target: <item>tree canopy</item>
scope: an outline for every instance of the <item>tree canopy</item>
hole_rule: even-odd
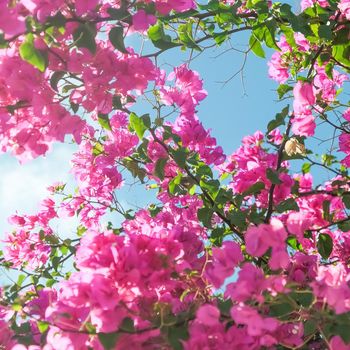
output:
[[[23,163],[45,155],[58,142],[73,142],[76,148],[71,160],[76,187],[73,191],[64,183],[53,183],[36,214],[16,213],[9,219],[14,228],[4,239],[0,263],[5,270],[17,271],[16,282],[4,284],[0,291],[0,349],[28,350],[139,349],[321,349],[350,350],[350,116],[349,93],[350,49],[350,0],[302,0],[298,11],[289,4],[262,0],[133,0],[0,0],[0,148]],[[186,62],[173,68],[159,66],[159,58],[166,52],[187,51],[191,57],[213,47],[223,47],[240,32],[246,32],[248,40],[242,54],[268,58],[268,76],[276,82],[276,97],[282,106],[281,111],[267,121],[266,129],[244,137],[240,147],[228,155],[201,121],[199,105],[208,96],[200,72],[193,71]],[[118,191],[130,176],[151,193],[153,204],[137,210],[127,210],[121,205]],[[79,220],[74,237],[61,238],[55,230],[55,222],[69,216]],[[321,154],[313,140],[326,136],[331,145]],[[104,220],[111,215],[123,218],[120,226]],[[328,177],[317,183],[320,169],[326,171]],[[147,100],[151,112],[139,113]],[[131,44],[134,37],[141,43],[141,50]]]

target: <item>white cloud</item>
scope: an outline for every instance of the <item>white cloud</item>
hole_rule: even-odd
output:
[[[33,160],[21,166],[14,157],[7,155],[0,156],[0,167],[1,171],[0,180],[0,240],[3,236],[4,232],[10,227],[6,219],[15,212],[33,214],[35,213],[41,200],[47,196],[47,187],[57,181],[67,181],[69,178],[70,160],[72,152],[72,146],[68,145],[59,144],[53,146],[53,151],[49,153],[46,157]]]

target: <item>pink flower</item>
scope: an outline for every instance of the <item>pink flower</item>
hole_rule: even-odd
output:
[[[266,286],[266,282],[264,274],[262,270],[254,265],[249,263],[245,263],[240,270],[237,281],[229,284],[226,289],[225,296],[230,297],[235,301],[242,302],[252,299],[257,299],[260,303],[263,299],[262,294]]]
[[[38,233],[33,233],[20,229],[8,234],[5,240],[6,245],[4,249],[4,257],[6,261],[11,262],[13,267],[19,267],[24,266],[31,270],[34,270],[38,268],[43,266],[48,260],[51,250],[50,245],[42,241]]]
[[[155,0],[157,10],[162,14],[164,15],[168,14],[171,10],[174,10],[178,12],[184,12],[189,10],[193,8],[195,8],[195,2],[192,0]]]
[[[313,136],[315,132],[316,126],[315,119],[312,115],[310,110],[305,110],[305,112],[306,113],[297,115],[291,120],[292,122],[292,130],[295,135],[304,136]]]
[[[339,137],[339,147],[340,151],[341,151],[348,154],[350,153],[350,134],[343,132]]]
[[[334,309],[336,314],[339,314],[350,311],[350,289],[348,285],[349,277],[343,265],[339,264],[334,266],[320,266],[318,269],[318,275],[315,282],[311,283],[313,290],[314,294],[321,300],[325,301]]]
[[[203,83],[198,73],[189,69],[188,69],[187,65],[184,64],[176,68],[175,68],[173,72],[169,74],[168,81],[175,80],[175,87],[162,86],[160,90],[162,101],[167,105],[177,104],[181,110],[186,116],[193,115],[195,111],[195,107],[207,96],[207,92],[203,88]]]
[[[312,84],[299,81],[298,81],[293,90],[294,98],[293,108],[295,113],[297,114],[301,114],[305,112],[310,106],[314,105],[316,101],[314,93]]]
[[[288,265],[289,259],[286,249],[285,241],[288,235],[281,221],[277,219],[273,218],[270,224],[261,224],[257,226],[251,226],[247,231],[245,235],[246,249],[247,253],[253,256],[260,257],[264,255],[269,248],[272,248],[271,257],[269,261],[269,266],[273,269],[285,268]]]
[[[303,342],[304,329],[303,324],[302,322],[298,323],[285,323],[280,325],[274,334],[278,341],[282,343],[283,344],[288,345],[291,347],[296,347],[300,346]]]
[[[299,240],[303,240],[305,231],[309,229],[312,226],[313,222],[312,216],[307,212],[303,212],[299,211],[301,212],[293,212],[289,214],[287,220],[287,224],[288,232],[292,234],[295,234],[296,236]]]
[[[207,268],[206,275],[209,280],[214,286],[214,287],[219,288],[224,282],[226,278],[232,276],[234,269],[239,263],[243,261],[243,255],[240,247],[237,243],[229,241],[223,243],[222,248],[216,247],[212,249],[212,263],[209,264]]]
[[[9,6],[9,1],[0,1],[0,31],[4,32],[6,39],[19,34],[25,33],[26,29],[25,22],[25,18],[20,13],[20,5],[13,6]]]
[[[333,336],[330,341],[330,350],[350,350],[350,344],[345,344],[345,343],[340,336]]]
[[[99,3],[101,1],[97,0],[76,0],[75,3],[76,12],[77,16],[81,16],[89,12],[94,10]]]
[[[219,322],[220,312],[217,307],[213,306],[214,305],[205,304],[198,309],[196,315],[196,319],[200,322],[207,326],[214,326]]]
[[[268,135],[272,142],[273,142],[277,145],[279,145],[281,144],[283,140],[283,136],[278,128],[277,128],[273,130]]]
[[[51,1],[45,0],[22,0],[23,5],[33,14],[37,17],[40,22],[44,22],[49,16],[53,15],[58,11],[64,6],[64,1],[62,0],[55,0]]]
[[[295,41],[298,46],[298,49],[302,51],[308,51],[310,50],[310,46],[309,42],[302,33],[300,33],[296,32],[295,34],[294,32],[294,37]]]
[[[136,14],[134,14],[132,18],[134,30],[144,32],[142,31],[146,31],[149,27],[151,25],[155,24],[157,20],[155,16],[153,15],[147,14],[144,10],[140,9]]]
[[[288,80],[289,76],[288,68],[288,64],[284,62],[282,57],[282,53],[278,52],[274,52],[272,55],[271,59],[268,63],[268,68],[269,66],[268,73],[269,77],[274,80],[281,84],[285,83]]]
[[[311,7],[316,3],[320,5],[321,7],[325,7],[329,6],[329,5],[327,0],[301,0],[301,7],[302,11],[303,11],[308,8]]]
[[[350,121],[350,108],[348,108],[343,114],[343,118],[347,120],[349,123]]]
[[[250,307],[243,304],[235,306],[231,309],[231,316],[237,324],[247,325],[247,333],[252,336],[260,336],[268,332],[272,332],[276,330],[279,324],[277,320],[268,317],[264,318],[254,309]],[[273,343],[277,343],[276,339]]]
[[[346,18],[348,20],[350,20],[350,0],[341,0],[339,4],[338,3],[338,7],[341,12]]]

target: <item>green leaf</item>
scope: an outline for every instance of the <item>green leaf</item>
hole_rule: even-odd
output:
[[[270,168],[269,167],[266,171],[266,175],[268,179],[269,179],[271,183],[275,185],[279,185],[283,183],[279,178],[279,173],[274,170]]]
[[[339,335],[347,345],[348,344],[350,343],[350,334],[349,330],[350,326],[350,313],[348,312],[336,315],[332,319],[332,323],[328,324],[330,333],[334,335]]]
[[[172,194],[176,193],[175,192],[176,186],[178,186],[181,182],[182,176],[183,176],[180,172],[177,176],[172,179],[169,183],[169,192]]]
[[[281,213],[292,210],[297,211],[299,211],[299,207],[294,198],[288,198],[277,205],[276,208],[277,212]]]
[[[17,286],[21,287],[22,285],[22,284],[26,278],[26,275],[22,274],[18,276],[17,283],[16,281]]]
[[[219,246],[221,245],[226,231],[224,227],[216,226],[211,232],[210,237],[210,241],[215,245]]]
[[[211,208],[203,207],[204,208],[200,208],[197,213],[198,219],[202,222],[205,227],[211,228],[211,220],[213,215],[213,211]]]
[[[302,165],[302,170],[303,174],[309,173],[312,165],[312,164],[307,162]]]
[[[310,306],[312,303],[314,299],[314,296],[311,291],[302,291],[298,292],[293,292],[288,295],[300,305],[306,308]]]
[[[270,306],[270,310],[269,314],[274,317],[279,317],[287,315],[293,311],[293,308],[291,304],[289,303],[281,303],[277,304],[273,304]]]
[[[174,150],[172,153],[172,155],[175,161],[179,167],[184,168],[186,167],[186,152],[185,150],[180,148],[181,149]]]
[[[123,160],[123,165],[130,171],[131,175],[135,178],[140,178],[138,179],[142,182],[140,183],[144,183],[144,179],[146,175],[146,170],[141,167],[139,162],[132,159],[127,159],[127,158]]]
[[[158,23],[152,26],[148,29],[148,36],[156,47],[162,49],[167,49],[176,46],[180,46],[177,44],[172,42],[172,38],[168,35],[165,34],[163,25],[160,21]]]
[[[33,41],[34,39],[32,35],[27,35],[26,40],[19,48],[19,52],[22,59],[38,69],[39,71],[44,72],[47,66],[47,61],[41,51],[35,48]]]
[[[40,333],[44,333],[48,330],[49,326],[49,324],[43,321],[37,321],[37,326],[39,330]]]
[[[99,123],[102,127],[103,128],[109,131],[113,130],[112,129],[110,124],[110,120],[109,119],[108,114],[104,114],[100,113],[98,115],[98,121]]]
[[[243,196],[249,196],[247,195],[257,194],[261,192],[261,190],[265,189],[265,184],[262,182],[256,182],[256,183],[249,188],[249,189],[242,193]]]
[[[47,21],[49,24],[55,27],[64,27],[66,23],[66,18],[61,12],[57,12],[55,15],[48,18]]]
[[[125,332],[131,333],[135,332],[134,322],[131,318],[127,317],[125,318],[124,318],[119,328],[123,331]]]
[[[220,182],[217,180],[207,180],[201,179],[200,182],[200,187],[203,189],[207,190],[214,200],[216,200],[217,195],[219,194]],[[218,202],[217,204],[219,204]]]
[[[249,43],[250,48],[255,55],[262,58],[265,58],[265,53],[258,39],[252,34],[250,38]]]
[[[58,84],[59,82],[63,77],[66,73],[65,71],[55,71],[51,76],[50,81],[50,85],[54,91],[58,92]]]
[[[319,253],[323,259],[328,259],[332,252],[333,248],[333,241],[330,235],[322,233],[322,234],[319,235],[317,243],[317,248]]]
[[[154,172],[157,177],[161,180],[164,180],[164,168],[167,163],[168,160],[165,158],[162,158],[158,159],[155,166],[155,170]]]
[[[57,271],[61,261],[61,258],[58,256],[54,256],[51,260],[52,264],[52,268],[53,267],[55,271]]]
[[[325,200],[322,204],[323,208],[323,218],[328,221],[331,221],[332,217],[331,218],[330,207],[330,202],[329,200]]]
[[[309,336],[314,333],[317,329],[317,325],[316,321],[312,320],[307,320],[304,324],[304,336],[308,337]]]
[[[111,8],[106,9],[111,18],[115,19],[116,20],[121,20],[127,22],[129,21],[131,16],[129,12],[124,8],[122,7],[118,9],[109,7]]]
[[[349,330],[350,326],[348,322],[346,324],[344,323],[339,323],[333,326],[332,329],[333,330],[335,334],[339,335],[346,344],[349,344],[350,342],[350,334]],[[349,315],[346,316],[349,317]]]
[[[222,314],[229,315],[233,304],[232,299],[229,298],[229,299],[224,300],[218,299],[217,305],[221,313]]]
[[[247,214],[245,212],[238,210],[239,211],[230,212],[228,216],[230,222],[241,230],[244,230],[246,227],[247,226],[246,221]]]
[[[295,41],[294,34],[295,33],[293,29],[288,26],[280,24],[280,28],[285,35],[287,43],[293,48],[291,49],[298,49],[298,47]]]
[[[123,27],[118,26],[113,28],[112,28],[109,33],[109,39],[112,44],[114,47],[114,48],[123,53],[128,53],[128,52],[125,47],[124,40],[124,32]]]
[[[277,88],[277,92],[280,100],[281,99],[285,96],[285,94],[288,92],[293,90],[293,87],[285,84],[282,84]]]
[[[3,33],[0,33],[0,48],[4,48],[8,47],[8,43],[6,39],[5,38]]]
[[[48,279],[46,283],[46,287],[52,288],[51,287],[56,283],[58,282],[54,279]]]
[[[210,177],[211,178],[213,177],[213,173],[211,168],[205,164],[204,163],[202,164],[200,163],[196,169],[196,174],[201,177],[204,176]]]
[[[274,49],[278,51],[280,51],[280,49],[276,41],[276,25],[275,21],[268,21],[266,24],[265,30],[264,33],[264,40],[267,46]]]
[[[319,37],[320,37],[324,39],[331,40],[332,38],[332,28],[330,26],[326,25],[320,25],[318,29],[318,33]]]
[[[350,194],[348,193],[342,195],[342,200],[344,204],[347,209],[350,209]]]
[[[201,49],[195,42],[192,32],[192,27],[193,23],[189,21],[185,24],[183,24],[179,26],[177,31],[178,33],[179,39],[186,47],[195,49],[199,51],[201,51]]]
[[[295,250],[299,250],[300,251],[302,250],[302,246],[301,245],[296,238],[297,237],[291,236],[290,235],[287,239],[287,243],[289,246]]]
[[[152,127],[151,126],[151,121],[150,116],[149,114],[145,114],[141,116],[141,118],[143,122],[144,125],[148,128]]]
[[[74,31],[73,36],[74,41],[76,46],[81,48],[86,48],[93,54],[95,54],[96,50],[96,43],[95,38],[97,33],[95,25],[91,23],[86,23],[82,24]]]
[[[113,106],[113,108],[119,110],[123,109],[123,105],[121,101],[121,96],[117,95],[114,95],[112,100]]]
[[[332,80],[333,80],[334,63],[332,62],[330,62],[326,64],[325,68],[325,72],[328,78]]]
[[[274,120],[272,120],[268,123],[267,130],[269,132],[270,132],[278,127],[278,126],[286,124],[285,123],[285,119],[288,114],[289,110],[289,105],[287,105],[281,112],[277,113]]]
[[[334,33],[335,37],[333,41],[334,45],[338,45],[347,44],[349,43],[349,37],[348,39],[349,32],[349,28],[345,26],[344,27],[337,29]]]
[[[158,23],[152,26],[148,29],[148,37],[154,42],[161,41],[165,36],[163,25],[161,22],[158,22]]]
[[[174,325],[176,326],[172,326],[168,327],[167,331],[167,335],[169,343],[174,350],[182,350],[183,348],[183,341],[189,338],[189,334],[186,326],[182,325],[177,325],[179,326]]]
[[[227,33],[225,32],[221,32],[223,33],[213,33],[213,37],[217,45],[219,46],[225,42],[229,37]]]
[[[129,121],[131,129],[134,130],[139,138],[140,139],[142,139],[144,134],[147,129],[143,119],[139,117],[134,113],[131,113],[129,117]]]
[[[96,142],[93,148],[93,154],[94,156],[98,156],[104,152],[104,149],[103,144],[99,143],[101,142]]]
[[[120,336],[121,335],[117,332],[113,332],[115,333],[100,333],[98,334],[98,338],[105,350],[110,350],[115,349],[118,339]]]
[[[346,66],[350,69],[350,44],[346,45],[337,45],[333,46],[332,53],[333,56],[337,61]]]

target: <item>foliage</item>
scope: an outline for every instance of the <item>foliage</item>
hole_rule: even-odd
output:
[[[45,155],[53,142],[65,142],[71,137],[76,145],[71,167],[78,187],[71,193],[64,183],[53,184],[36,215],[13,215],[10,220],[15,229],[7,234],[0,262],[4,269],[19,271],[17,282],[2,287],[0,299],[0,349],[125,349],[132,344],[135,349],[350,349],[350,288],[349,283],[350,243],[350,127],[350,108],[344,92],[350,69],[350,2],[346,0],[302,0],[300,12],[295,12],[289,4],[259,0],[238,1],[149,0],[145,1],[65,0],[0,1],[0,142],[2,151],[11,153],[23,162]],[[260,131],[244,138],[238,150],[227,156],[196,115],[199,104],[207,95],[199,74],[184,64],[170,72],[159,68],[157,57],[170,50],[204,51],[208,46],[223,46],[238,32],[249,33],[245,55],[252,53],[263,59],[273,50],[267,74],[278,83],[277,94],[284,108],[268,122],[266,134]],[[118,192],[128,175],[155,192],[154,204],[136,211],[125,210],[118,201]],[[307,143],[320,132],[317,123],[327,125],[329,134],[337,137],[339,147],[317,157],[318,151]],[[79,219],[75,237],[63,239],[54,231],[54,221],[69,215]],[[147,40],[145,51],[139,53],[127,44],[129,35]],[[322,184],[315,184],[312,177],[321,167],[333,175]],[[138,115],[136,111],[143,96],[151,104],[153,113]],[[109,214],[123,217],[121,228],[104,221]]]

